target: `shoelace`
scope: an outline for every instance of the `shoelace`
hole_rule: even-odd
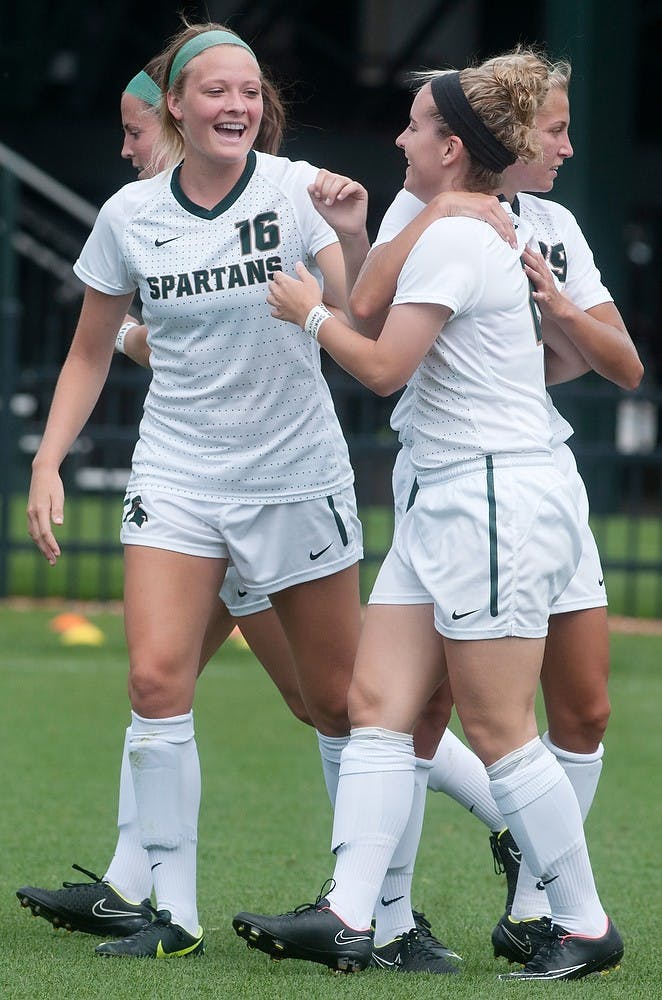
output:
[[[432,935],[427,938],[421,935],[415,927],[405,934],[404,944],[410,955],[417,953],[424,958],[435,959],[440,959],[439,955],[435,950],[432,941]]]
[[[506,869],[503,863],[499,847],[498,834],[491,834],[489,840],[493,858],[494,869],[495,875],[500,875],[505,873]]]
[[[94,873],[74,863],[72,866],[73,869],[78,871],[85,875],[90,879],[92,883],[102,883],[104,880]],[[64,888],[75,888],[89,885],[89,883],[75,883],[66,881],[62,883]]]
[[[416,925],[415,929],[418,933],[419,939],[428,939],[433,946],[435,944],[443,948],[447,947],[432,933],[430,920],[429,922],[423,912],[412,910],[412,914]]]
[[[324,882],[314,903],[305,903],[298,906],[293,910],[285,912],[280,916],[295,916],[313,909],[317,909],[328,892],[332,891],[336,884],[334,879],[330,878]]]
[[[540,932],[541,936],[545,936],[546,940],[542,943],[536,952],[535,956],[526,964],[526,968],[531,971],[545,971],[546,965],[551,955],[552,951],[558,942],[562,943],[564,938],[568,936],[568,932],[563,928],[549,921],[549,926],[545,928]]]

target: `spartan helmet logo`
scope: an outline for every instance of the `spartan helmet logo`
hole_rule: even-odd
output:
[[[123,518],[123,522],[133,522],[139,527],[148,520],[148,516],[142,505],[141,495],[137,495],[131,498],[127,498],[124,502],[124,506],[130,505],[129,509]]]
[[[565,248],[563,243],[559,243],[555,244],[550,247],[541,241],[539,243],[541,253],[550,269],[561,284],[565,284],[567,277],[567,260]]]

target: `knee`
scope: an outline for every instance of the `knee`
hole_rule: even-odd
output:
[[[437,748],[450,720],[452,705],[452,700],[444,695],[435,694],[430,700],[421,714],[414,731],[414,741],[416,756],[425,759],[432,759],[436,752]],[[442,686],[447,688],[448,684]]]
[[[167,663],[142,662],[131,666],[128,684],[128,692],[132,707],[138,714],[148,718],[163,718],[182,714],[190,710],[193,698],[194,676],[192,681],[181,673],[169,669]]]
[[[574,707],[548,714],[548,726],[551,740],[557,746],[575,753],[593,753],[601,743],[610,718],[611,708],[608,696],[605,692],[602,697],[597,697]]]
[[[297,720],[307,725],[312,726],[313,722],[304,702],[298,690],[286,691],[281,690],[282,696],[288,708]]]

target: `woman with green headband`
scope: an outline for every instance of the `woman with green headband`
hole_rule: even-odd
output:
[[[147,852],[141,847],[127,744],[124,740],[120,779],[118,819],[119,834],[113,857],[102,878],[81,869],[92,881],[76,884],[66,883],[62,888],[54,890],[27,885],[16,891],[22,905],[55,925],[92,934],[124,936],[135,932],[151,920],[151,913],[140,901],[151,896],[152,878]],[[224,582],[208,623],[200,660],[200,672],[237,626],[256,657],[268,673],[295,717],[308,724],[312,724],[300,695],[290,648],[279,620],[266,596],[252,594],[232,566],[228,568]],[[122,95],[121,110],[125,138],[122,153],[139,172],[139,179],[146,179],[155,173],[152,150],[160,131],[159,106],[162,92],[157,82],[162,78],[162,60],[157,56],[131,79]],[[145,367],[150,366],[150,350],[146,340],[147,328],[128,314],[116,341],[116,350]],[[115,910],[115,917],[97,916],[101,901]]]
[[[131,161],[133,168],[138,171],[138,179],[144,179],[153,175],[158,170],[152,162],[152,154],[160,129],[160,120],[159,109],[161,98],[160,81],[162,77],[160,57],[155,57],[137,74],[131,79],[122,95],[120,107],[124,137],[121,156]]]
[[[63,523],[64,495],[58,468],[94,406],[105,381],[117,330],[137,289],[143,303],[153,370],[122,514],[121,537],[125,545],[125,624],[129,651],[132,718],[129,753],[143,847],[148,851],[156,898],[157,919],[130,937],[98,947],[100,955],[163,957],[201,953],[204,944],[196,907],[196,848],[200,779],[191,705],[206,628],[230,559],[255,594],[270,594],[291,645],[306,708],[320,736],[326,779],[333,796],[339,753],[348,733],[346,698],[360,626],[358,563],[362,550],[349,457],[314,345],[303,355],[266,303],[266,283],[279,268],[294,274],[296,261],[305,258],[323,280],[326,305],[343,311],[346,305],[345,266],[352,278],[367,252],[365,233],[339,240],[313,207],[308,191],[318,175],[316,168],[256,150],[276,147],[283,127],[283,108],[246,43],[220,25],[188,26],[163,53],[168,90],[162,102],[165,172],[125,187],[105,204],[74,269],[87,286],[79,323],[57,386],[40,451],[35,459],[28,511],[30,535],[52,565],[61,554],[51,526]]]

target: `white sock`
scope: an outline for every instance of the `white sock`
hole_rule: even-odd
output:
[[[558,747],[552,742],[547,731],[541,737],[543,743],[557,759],[563,768],[572,785],[579,803],[583,821],[585,821],[595,796],[602,769],[602,760],[605,748],[601,742],[596,751],[590,754],[582,754],[569,751]]]
[[[197,826],[200,796],[200,768],[194,735],[193,716],[191,712],[181,716],[161,719],[145,719],[133,712],[129,753],[143,848],[147,849],[153,879],[157,908],[170,910],[173,921],[195,936],[199,933],[196,897],[196,864]]]
[[[516,888],[510,915],[513,920],[521,920],[551,916],[551,910],[546,891],[540,891],[537,887],[538,879],[533,875],[522,853],[522,857],[518,874]]]
[[[332,808],[334,807],[337,792],[340,761],[342,752],[349,742],[349,735],[341,737],[329,737],[317,731],[318,744],[321,757],[325,783]]]
[[[151,895],[152,887],[152,878],[148,855],[142,845],[137,813],[132,777],[128,754],[128,744],[132,727],[128,727],[125,735],[121,767],[118,812],[118,838],[113,857],[103,879],[108,882],[128,901],[139,902]]]
[[[494,798],[531,870],[546,889],[553,921],[571,932],[595,936],[604,935],[607,919],[596,890],[586,846],[580,810],[572,786],[558,762],[537,737],[536,738],[487,767]]]
[[[489,779],[483,764],[477,756],[450,730],[446,728],[433,759],[428,784],[430,790],[444,792],[467,809],[487,826],[493,832],[501,831],[505,825],[492,796]]]
[[[393,855],[407,826],[413,798],[415,761],[412,736],[375,727],[363,727],[352,730],[350,740],[342,755],[331,848],[336,855],[333,889],[327,894],[332,910],[352,928],[364,929],[370,926],[377,898]]]
[[[411,907],[411,891],[415,862],[422,831],[428,778],[432,762],[424,759],[416,758],[413,800],[408,823],[392,858],[375,905],[375,947],[381,947],[413,928],[415,924]]]

